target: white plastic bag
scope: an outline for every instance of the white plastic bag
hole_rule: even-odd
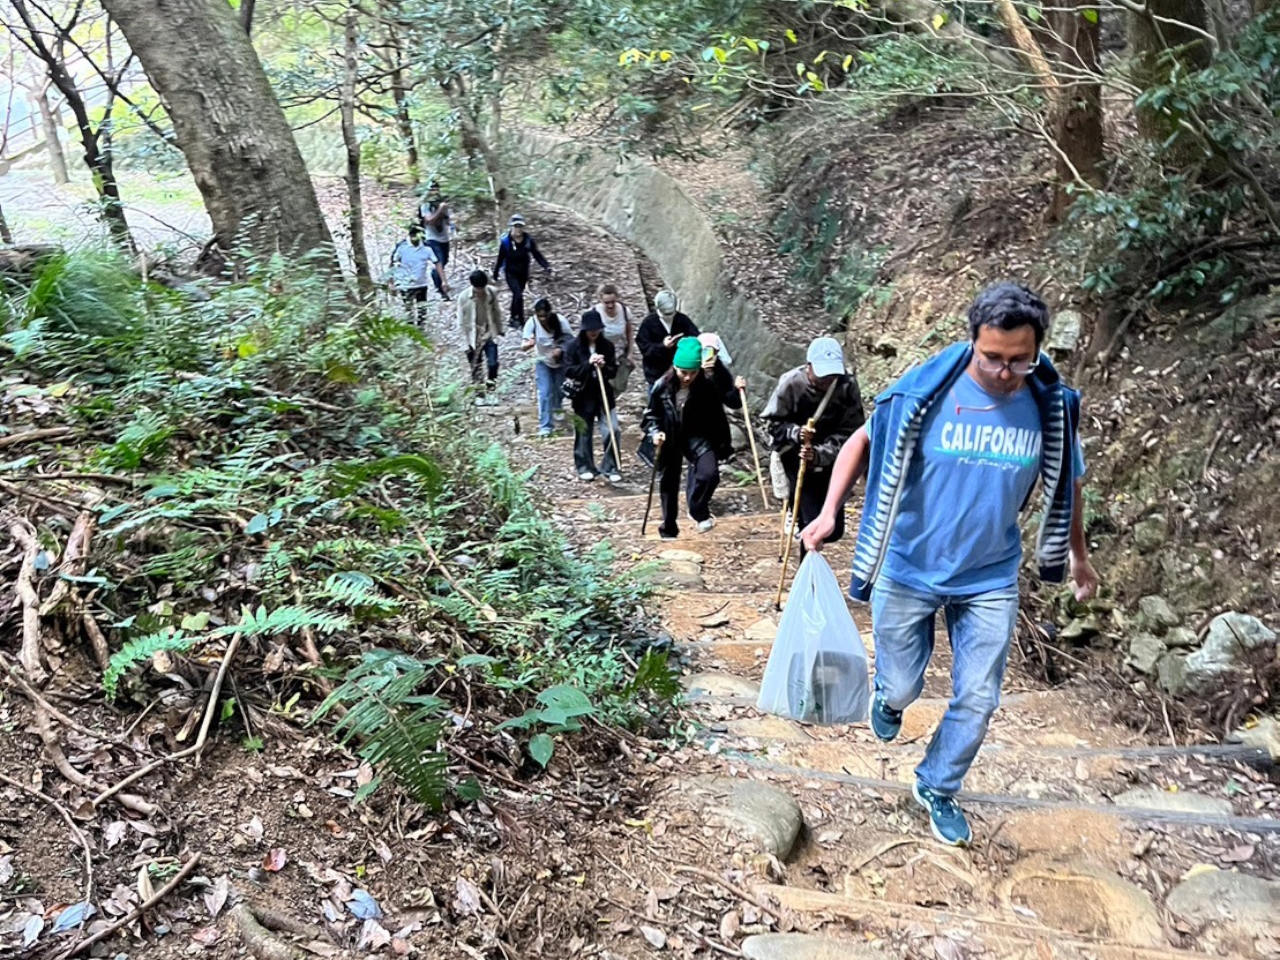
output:
[[[757,707],[764,712],[802,721],[824,724],[863,722],[868,718],[870,699],[869,669],[866,649],[846,605],[842,591],[831,568],[820,553],[809,552],[797,571],[763,678]]]

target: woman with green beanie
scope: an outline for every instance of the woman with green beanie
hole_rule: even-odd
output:
[[[682,461],[689,460],[687,492],[688,515],[702,533],[715,526],[708,506],[719,481],[719,462],[733,452],[725,406],[741,409],[741,390],[747,385],[742,377],[735,379],[712,347],[705,348],[693,337],[681,339],[676,346],[673,367],[654,384],[642,423],[643,433],[659,446],[658,461],[662,523],[659,532],[662,539],[674,539],[678,534],[677,519]]]

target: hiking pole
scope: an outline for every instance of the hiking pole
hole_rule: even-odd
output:
[[[616,433],[613,423],[612,415],[607,398],[607,391],[601,365],[596,365],[596,371],[601,393],[601,398],[605,413],[605,417],[615,458],[616,469],[621,473],[621,462]]]
[[[768,512],[769,508],[768,499],[763,479],[759,455],[748,406],[745,388],[740,388],[739,392],[741,396],[745,421],[752,451],[764,509]]]
[[[655,443],[653,463],[648,489],[648,494],[644,516],[642,523],[642,539],[645,535],[647,523],[650,516],[660,453],[662,445],[661,441]]]
[[[796,525],[798,521],[801,491],[807,463],[802,454],[799,465],[789,525],[786,516],[785,503],[783,510],[783,531],[782,570],[775,602],[775,609],[780,610],[782,593],[786,578],[788,563]],[[811,437],[834,393],[838,380],[834,380],[828,387],[824,396],[813,416],[808,420],[806,427]],[[811,439],[801,446],[811,448],[812,443]]]
[[[790,522],[785,529],[783,563],[774,606],[776,610],[782,610],[782,595],[785,583],[791,550],[797,522],[803,484],[806,471],[807,461],[802,455],[800,459],[791,514]],[[817,418],[812,418],[807,422],[810,429],[814,426]],[[805,444],[807,448],[812,444]]]
[[[787,528],[788,504],[784,498],[780,516],[780,528],[781,532],[780,536],[778,558],[778,562],[782,564],[784,555],[787,538]]]

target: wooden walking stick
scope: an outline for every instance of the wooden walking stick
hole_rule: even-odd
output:
[[[601,365],[596,365],[596,371],[601,393],[601,398],[605,413],[605,417],[615,458],[616,469],[621,473],[621,459],[617,441],[617,432],[614,428],[611,412],[607,398],[607,391]]]
[[[762,473],[759,455],[750,416],[745,388],[740,388],[739,392],[741,396],[745,421],[752,451],[764,509],[769,511],[769,504]]]
[[[799,464],[790,520],[786,527],[783,560],[783,564],[775,600],[775,610],[782,610],[782,597],[799,510],[801,494],[806,471],[807,463],[802,454]],[[814,426],[817,418],[812,418],[807,422],[810,429]]]
[[[775,602],[775,609],[780,611],[782,596],[796,524],[798,523],[800,499],[807,463],[803,455],[801,455],[794,494],[790,522],[787,522],[784,505],[783,528],[783,544],[782,569]],[[831,383],[813,416],[807,421],[806,428],[811,436],[831,399],[838,381]],[[812,447],[811,441],[803,443],[803,447]]]
[[[782,564],[787,540],[787,527],[788,505],[784,499],[782,508],[780,512],[780,536],[778,558],[778,562]]]
[[[656,477],[658,470],[658,464],[662,446],[662,441],[658,441],[655,445],[653,463],[648,489],[648,493],[643,521],[642,522],[642,539],[645,535],[647,526],[647,522],[650,516],[655,486]]]

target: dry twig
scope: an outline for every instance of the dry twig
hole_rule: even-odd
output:
[[[686,874],[698,876],[719,886],[741,900],[772,916],[781,922],[785,919],[784,914],[777,909],[768,905],[761,900],[742,888],[703,868],[691,866],[678,866],[673,869],[676,874]]]
[[[23,549],[23,560],[15,585],[15,591],[23,609],[22,638],[19,659],[29,679],[35,683],[42,683],[48,676],[41,659],[40,650],[39,619],[40,601],[34,585],[35,565],[39,550],[34,529],[24,520],[12,518],[9,527],[10,537]]]
[[[59,439],[67,436],[75,432],[71,427],[52,427],[31,430],[0,437],[0,449],[13,445],[42,440]]]

